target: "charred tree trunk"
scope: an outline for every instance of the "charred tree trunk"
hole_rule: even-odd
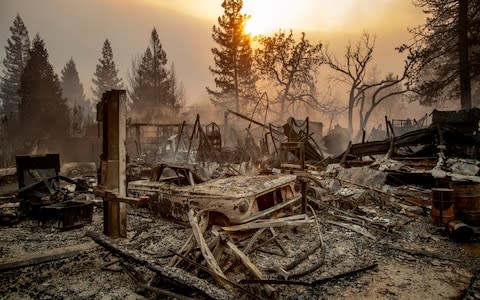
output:
[[[459,37],[459,45],[460,67],[460,83],[461,101],[461,105],[462,109],[471,109],[472,105],[471,98],[470,69],[469,59],[468,32],[468,0],[459,0],[459,19],[458,23]]]

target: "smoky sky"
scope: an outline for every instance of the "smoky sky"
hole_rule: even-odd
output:
[[[204,86],[212,86],[213,79],[207,68],[214,62],[210,50],[214,45],[211,36],[211,29],[216,20],[214,16],[203,17],[195,15],[195,11],[183,9],[187,5],[185,0],[179,1],[169,1],[169,6],[159,5],[152,0],[129,1],[122,0],[0,0],[0,60],[5,57],[4,47],[10,34],[9,28],[16,14],[20,14],[26,25],[32,38],[38,32],[44,40],[49,54],[49,59],[58,74],[69,59],[73,57],[87,96],[91,97],[91,79],[100,55],[103,42],[107,37],[110,41],[114,52],[114,58],[124,83],[128,85],[128,77],[131,72],[132,60],[139,57],[146,49],[152,27],[156,27],[170,64],[174,64],[178,81],[182,82],[185,89],[187,104],[198,103],[208,98]],[[392,26],[390,32],[380,28],[365,28],[377,36],[376,63],[383,72],[398,71],[402,63],[402,58],[397,56],[394,48],[408,39],[407,24]],[[357,33],[333,32],[317,31],[310,29],[306,34],[313,40],[318,39],[328,41],[334,51],[337,46],[339,54],[347,41],[356,39],[363,27],[357,20],[354,24],[359,23]],[[399,22],[397,18],[387,18],[382,21],[380,11],[379,22]],[[411,0],[392,0],[392,5],[405,2]],[[403,22],[410,22],[407,17]]]

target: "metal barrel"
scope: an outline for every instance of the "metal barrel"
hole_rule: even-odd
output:
[[[453,196],[455,203],[455,208],[457,219],[461,220],[469,225],[476,226],[480,226],[480,183],[468,182],[452,182],[450,186],[453,190]]]
[[[455,219],[455,214],[453,194],[453,190],[445,188],[434,188],[431,190],[432,196],[432,209],[431,213],[432,223],[437,226],[445,226],[449,222]]]
[[[466,242],[470,240],[474,233],[472,228],[461,221],[457,220],[452,220],[454,221],[450,221],[447,225],[447,229],[449,234],[452,238],[454,240],[458,242]]]

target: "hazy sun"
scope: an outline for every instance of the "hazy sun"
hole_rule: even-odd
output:
[[[243,12],[251,16],[251,18],[247,21],[245,29],[247,33],[254,35],[270,33],[279,29],[283,29],[295,27],[297,26],[298,16],[299,6],[294,4],[297,1],[285,0],[244,0]]]
[[[354,3],[352,0],[295,0],[244,0],[243,12],[252,17],[247,21],[245,31],[251,35],[266,34],[282,29],[321,30],[332,30],[341,28],[349,21],[348,12],[352,7]]]

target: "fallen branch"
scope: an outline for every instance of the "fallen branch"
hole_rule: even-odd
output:
[[[373,263],[373,264],[357,269],[335,275],[329,277],[323,278],[310,282],[303,281],[283,280],[276,279],[270,280],[265,280],[251,279],[241,280],[240,283],[243,284],[264,284],[277,285],[275,284],[292,285],[313,286],[323,284],[332,281],[355,275],[375,268],[379,265],[377,263]]]
[[[90,242],[77,245],[64,247],[60,248],[51,249],[47,251],[35,253],[28,254],[24,256],[15,258],[10,261],[5,262],[0,264],[0,272],[21,268],[40,264],[55,261],[72,257],[79,255],[96,247],[94,243]]]
[[[94,232],[87,232],[86,236],[90,237],[98,244],[110,251],[122,257],[139,264],[154,272],[158,275],[174,285],[184,289],[192,289],[211,299],[230,299],[234,296],[211,284],[180,269],[171,267],[158,265],[153,259],[146,257],[142,253],[137,253],[127,249],[123,249],[121,246],[114,244],[106,237]]]
[[[379,266],[376,262],[372,264],[358,269],[356,269],[343,273],[328,277],[316,280],[312,282],[312,286],[317,285],[323,284],[328,282],[340,279],[358,274],[375,268]]]

